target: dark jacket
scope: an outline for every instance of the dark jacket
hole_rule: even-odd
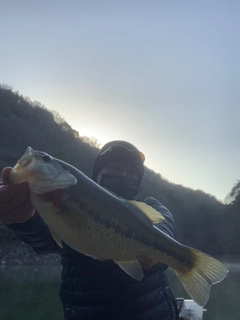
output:
[[[170,289],[164,270],[168,267],[162,264],[156,265],[149,270],[145,270],[143,280],[138,281],[129,276],[112,261],[98,261],[77,252],[64,244],[63,249],[59,249],[49,232],[47,227],[37,213],[33,218],[22,224],[13,224],[9,226],[22,240],[30,245],[36,253],[43,254],[51,252],[59,252],[62,257],[62,281],[60,293],[66,320],[77,320],[81,319],[88,320],[93,319],[145,320],[149,319],[168,320],[172,320],[179,319],[177,313],[176,304]],[[170,236],[174,238],[174,223],[172,215],[163,205],[153,198],[148,198],[144,201],[165,216],[166,222],[157,225],[158,228]]]

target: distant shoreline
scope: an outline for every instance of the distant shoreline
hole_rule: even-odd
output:
[[[60,266],[60,259],[61,259],[59,254],[48,254],[44,255],[36,254],[31,247],[20,240],[11,230],[4,226],[1,226],[0,239],[1,243],[0,248],[0,266],[3,267],[11,265],[12,266],[22,266],[20,265],[29,266],[33,265],[36,266],[50,266],[48,265],[55,266]]]

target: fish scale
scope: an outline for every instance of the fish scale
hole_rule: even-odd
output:
[[[116,259],[120,257],[119,253],[127,247],[127,241],[123,242],[121,238],[117,238],[110,228],[105,228],[94,223],[94,219],[91,219],[87,216],[82,211],[76,210],[76,205],[66,206],[63,212],[54,206],[51,201],[47,202],[39,201],[39,197],[33,194],[32,199],[38,211],[43,212],[42,217],[45,222],[57,235],[61,233],[61,240],[67,243],[76,250],[101,260],[106,259],[112,259],[112,252],[118,253]],[[66,201],[66,199],[62,199],[62,201]]]

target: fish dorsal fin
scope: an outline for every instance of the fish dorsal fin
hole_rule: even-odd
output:
[[[63,248],[62,240],[60,238],[55,232],[54,230],[49,227],[49,230],[54,240],[55,240],[59,247]]]
[[[153,224],[161,223],[165,221],[165,219],[160,212],[157,211],[152,207],[143,202],[141,202],[130,200],[131,201],[127,201],[141,211],[146,217],[148,217]]]
[[[117,265],[129,275],[135,279],[139,281],[143,278],[143,271],[142,267],[138,261],[136,260],[132,261],[114,261]]]

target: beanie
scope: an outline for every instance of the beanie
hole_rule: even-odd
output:
[[[92,176],[92,178],[95,182],[99,173],[109,162],[113,160],[122,159],[133,165],[134,165],[134,167],[137,171],[139,178],[139,184],[141,183],[144,173],[144,164],[143,166],[144,159],[144,155],[133,145],[128,142],[120,140],[117,140],[109,142],[102,147],[97,156],[94,162]],[[112,146],[116,146],[125,148],[129,150],[129,152],[118,154],[111,152],[111,148]],[[139,159],[141,159],[141,155],[143,157],[142,161],[137,161],[130,155],[131,151],[135,151],[135,152],[139,153]]]

